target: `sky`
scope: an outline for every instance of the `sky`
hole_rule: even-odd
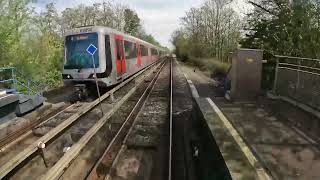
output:
[[[116,0],[116,1],[126,5],[135,10],[140,18],[143,26],[147,33],[152,34],[158,42],[159,41],[162,45],[172,48],[172,44],[170,42],[171,36],[174,31],[180,27],[180,17],[183,17],[186,11],[193,7],[199,7],[205,0]],[[36,0],[37,3],[33,4],[39,12],[47,3],[54,2],[58,10],[61,11],[67,8],[71,8],[80,4],[84,4],[91,5],[97,2],[103,2],[103,0]],[[245,0],[235,0],[232,5],[234,8],[241,16],[249,9],[247,3],[246,5]]]

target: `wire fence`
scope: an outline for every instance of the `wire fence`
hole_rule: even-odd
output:
[[[273,90],[277,95],[288,97],[311,107],[320,110],[320,59],[315,59],[305,58],[285,56],[278,56],[277,54],[276,59],[275,79],[274,83]]]
[[[18,92],[30,95],[36,95],[43,96],[43,90],[45,89],[45,85],[40,84],[33,81],[25,75],[17,70],[16,68],[11,67],[9,68],[0,68],[0,88],[7,89],[11,89]]]

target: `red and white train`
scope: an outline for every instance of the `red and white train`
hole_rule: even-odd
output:
[[[74,29],[67,33],[65,37],[65,61],[63,75],[63,79],[66,84],[75,83],[75,84],[91,82],[94,81],[94,65],[95,65],[99,87],[105,87],[114,85],[131,76],[159,59],[166,52],[162,49],[151,44],[134,37],[122,33],[110,28],[98,26],[94,26],[92,27],[85,27]],[[98,49],[94,55],[94,60],[93,62],[92,57],[86,50],[91,43]]]

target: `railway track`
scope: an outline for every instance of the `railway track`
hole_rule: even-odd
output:
[[[152,65],[123,82],[105,94],[101,97],[103,110],[106,110],[103,117],[100,110],[97,106],[99,105],[99,100],[96,100],[91,103],[71,106],[39,126],[33,132],[26,135],[27,141],[20,143],[14,143],[19,145],[6,149],[7,154],[2,152],[1,151],[0,165],[0,178],[25,179],[39,179],[58,162],[66,156],[67,152],[77,149],[81,149],[103,125],[120,107],[136,90],[136,85],[142,83],[143,79],[151,75],[153,71],[159,68],[159,64],[154,66]],[[114,94],[117,98],[113,103],[108,97],[113,97]],[[64,116],[63,118],[58,116]]]
[[[4,138],[0,138],[0,153],[5,151],[6,149],[10,148],[23,140],[31,135],[33,129],[37,128],[37,126],[41,125],[53,119],[54,118],[56,118],[62,114],[66,113],[65,110],[69,110],[75,104],[70,104],[70,96],[74,93],[72,88],[63,86],[53,90],[48,91],[45,96],[47,98],[47,102],[55,104],[63,102],[65,103],[63,106],[55,108],[56,107],[51,107],[49,111],[45,109],[46,104],[42,106],[44,107],[41,111],[41,107],[39,108],[41,113],[40,112],[38,116],[28,114],[26,118],[26,119],[30,121],[25,125],[19,126],[19,129],[9,130],[8,131]],[[75,105],[79,107],[79,104]],[[16,149],[18,148],[14,148],[12,149]],[[67,92],[62,92],[65,91]],[[33,117],[35,118],[30,118]]]
[[[130,179],[129,174],[133,172],[135,177],[144,177],[144,179],[171,179],[171,156],[172,134],[172,72],[172,62],[170,62],[170,68],[166,68],[162,75],[153,86],[151,91],[144,97],[142,97],[143,104],[134,119],[132,125],[121,144],[121,148],[118,151],[110,153],[117,154],[112,162],[108,157],[106,162],[110,164],[100,164],[99,166],[106,167],[106,165],[110,167],[108,171],[101,171],[103,172],[107,172],[105,179],[111,180],[119,178]],[[91,177],[87,179],[97,179]]]
[[[77,108],[79,108],[84,104],[73,104],[66,107],[62,110],[44,121],[34,122],[27,126],[21,131],[19,130],[9,135],[6,142],[8,143],[1,147],[0,165],[1,164],[3,164],[11,159],[29,146],[36,141],[41,138],[45,132],[47,132],[57,126],[57,125],[70,117],[76,112]]]
[[[154,161],[162,160],[162,164],[160,173],[155,171],[154,176],[159,178],[166,178],[170,173],[169,159],[171,138],[170,133],[171,107],[172,98],[171,94],[172,88],[171,73],[171,62],[162,66],[153,78],[148,80],[147,86],[137,88],[136,92],[105,124],[101,131],[95,135],[85,148],[83,146],[82,151],[75,155],[76,150],[67,152],[66,155],[55,164],[42,179],[98,179],[111,178],[119,172],[115,166],[121,157],[125,157],[126,150],[134,149],[138,148],[141,151],[132,153],[139,155],[143,151],[147,154],[151,154],[155,157]],[[148,137],[152,137],[146,141],[141,137],[144,133]],[[135,144],[136,140],[133,140],[134,137],[138,138],[142,144]],[[100,148],[97,149],[97,144],[100,144]],[[105,147],[100,143],[102,140]],[[109,130],[103,130],[104,128]]]
[[[5,138],[0,139],[0,146],[1,152],[8,148],[9,147],[13,144],[14,144],[22,138],[20,137],[26,134],[29,134],[33,131],[30,131],[40,124],[42,124],[47,121],[48,121],[53,118],[62,113],[63,113],[64,110],[69,108],[73,105],[65,105],[64,107],[60,108],[57,109],[47,114],[43,115],[39,117],[34,121],[33,121],[26,126],[24,126],[20,128],[15,131],[8,133]]]

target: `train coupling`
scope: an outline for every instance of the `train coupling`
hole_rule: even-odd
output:
[[[81,101],[85,101],[88,97],[88,92],[85,84],[77,84],[73,87],[75,87],[75,92],[72,99],[70,100],[73,102]]]

